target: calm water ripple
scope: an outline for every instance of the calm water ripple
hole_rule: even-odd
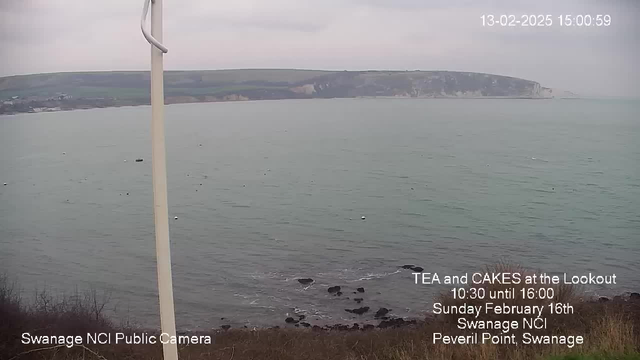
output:
[[[640,266],[640,104],[636,102],[590,101],[346,99],[309,101],[276,101],[173,105],[166,108],[170,219],[177,320],[181,328],[215,327],[229,322],[233,325],[280,325],[287,314],[306,314],[313,323],[349,320],[353,301],[328,295],[326,286],[343,285],[346,297],[362,285],[368,307],[389,306],[397,316],[417,316],[430,308],[432,296],[441,289],[413,285],[411,273],[397,268],[404,264],[417,264],[429,272],[452,273],[474,271],[501,258],[550,272],[616,273],[621,282],[616,289],[594,289],[601,293],[640,289],[637,271]],[[149,130],[150,107],[134,107],[0,117],[0,181],[9,185],[0,187],[0,270],[17,279],[25,291],[45,287],[61,291],[92,287],[109,290],[119,313],[149,327],[158,325]],[[317,280],[308,287],[295,281],[302,276]]]

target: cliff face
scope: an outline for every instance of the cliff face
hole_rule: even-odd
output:
[[[347,97],[378,96],[413,97],[512,97],[535,98],[544,97],[537,82],[515,78],[496,75],[473,73],[438,71],[430,72],[414,71],[416,72],[346,72],[330,74],[315,78],[303,86],[313,86],[314,92],[310,95],[320,97]]]
[[[551,89],[545,88],[533,81],[504,76],[478,73],[441,71],[338,71],[256,69],[248,70],[192,71],[165,71],[165,94],[167,103],[230,101],[276,99],[379,97],[455,98],[547,98],[555,95]],[[30,112],[34,109],[62,109],[149,104],[150,77],[148,72],[94,72],[90,73],[63,73],[16,76],[0,78],[0,113]]]

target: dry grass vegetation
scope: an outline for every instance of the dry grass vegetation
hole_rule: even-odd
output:
[[[562,335],[584,335],[585,343],[572,348],[562,345],[433,345],[433,333],[466,334],[456,327],[458,316],[441,315],[410,326],[374,330],[330,331],[307,329],[265,329],[254,331],[243,329],[211,332],[214,344],[179,346],[180,359],[267,360],[325,360],[329,359],[352,360],[434,360],[473,359],[483,360],[506,359],[573,359],[578,360],[613,359],[638,360],[640,348],[640,301],[632,299],[600,303],[583,301],[579,296],[579,289],[571,286],[555,286],[556,296],[553,301],[571,302],[575,310],[574,315],[551,315],[547,313],[549,328],[543,333]],[[5,278],[0,281],[0,359],[162,359],[162,345],[89,345],[71,347],[44,345],[23,345],[20,340],[23,332],[34,334],[67,335],[81,334],[85,337],[87,332],[143,332],[122,325],[116,326],[102,315],[106,299],[99,296],[95,291],[56,300],[44,292],[37,295],[36,299],[27,306],[14,286]],[[482,316],[482,320],[521,320],[521,315]],[[546,304],[551,300],[505,300],[509,304]],[[507,264],[500,264],[487,271],[526,271]],[[444,294],[438,299],[447,305],[459,303],[449,294]],[[499,290],[501,286],[491,285],[487,289]]]

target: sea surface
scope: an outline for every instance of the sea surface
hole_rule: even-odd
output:
[[[444,276],[476,271],[502,260],[553,273],[617,275],[617,286],[584,289],[602,296],[640,289],[640,102],[604,100],[486,100],[338,99],[186,104],[166,106],[166,132],[171,241],[177,323],[180,329],[207,329],[225,324],[255,326],[284,325],[285,316],[304,313],[311,324],[372,320],[372,313],[357,317],[343,310],[363,306],[391,308],[394,316],[419,317],[431,310],[434,297],[448,286],[416,285],[410,271],[398,267],[410,263]],[[92,288],[110,293],[109,310],[144,327],[159,325],[156,283],[149,106],[7,116],[0,117],[0,184],[0,230],[0,271],[18,282],[27,300],[39,288],[62,294]],[[342,285],[342,297],[326,292],[329,285]],[[311,287],[297,283],[300,276],[316,279]],[[366,293],[354,295],[356,287],[365,287]],[[364,297],[362,305],[355,304],[353,297]]]

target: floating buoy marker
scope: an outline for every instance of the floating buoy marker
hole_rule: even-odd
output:
[[[364,220],[366,219],[365,216],[362,216],[361,219]]]
[[[179,218],[176,216],[175,215],[174,220],[177,220]]]

